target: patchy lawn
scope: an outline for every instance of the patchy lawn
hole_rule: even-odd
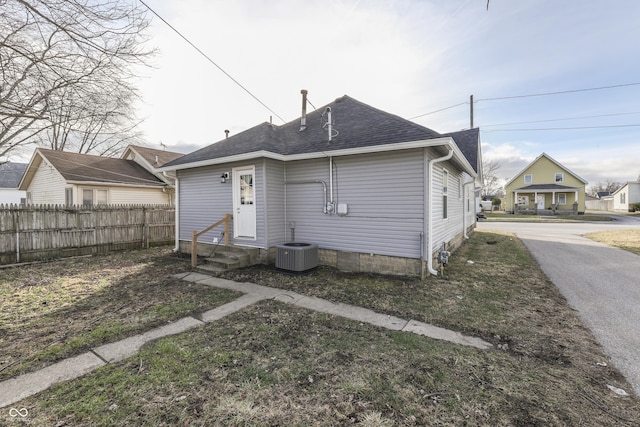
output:
[[[302,276],[283,275],[264,265],[222,274],[227,278],[283,288],[336,301],[355,304],[400,317],[424,321],[489,340],[496,349],[485,351],[373,326],[272,301],[264,301],[208,325],[146,345],[137,357],[103,367],[85,377],[57,386],[13,406],[28,409],[28,423],[37,426],[133,425],[174,426],[297,426],[552,425],[638,426],[640,403],[635,397],[622,397],[609,390],[608,384],[631,392],[631,387],[612,366],[589,331],[535,264],[519,240],[510,235],[478,232],[453,256],[443,278],[416,279],[362,274],[345,274],[326,267]],[[159,253],[156,263],[184,261]],[[6,408],[0,410],[0,421],[12,422]]]
[[[604,231],[589,233],[584,235],[586,238],[623,249],[636,254],[640,255],[640,229],[630,229],[626,230],[620,230]]]
[[[239,294],[223,290],[214,290],[205,286],[187,283],[170,277],[170,275],[188,269],[189,261],[174,255],[166,247],[146,250],[122,252],[99,256],[81,257],[9,268],[0,269],[0,380],[34,370],[108,342],[112,342],[193,313],[198,313],[235,299]]]

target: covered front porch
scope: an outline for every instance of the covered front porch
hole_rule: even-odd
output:
[[[513,213],[522,214],[553,215],[577,215],[579,212],[579,199],[580,189],[575,187],[571,187],[554,184],[543,184],[541,185],[531,185],[514,190],[511,195],[514,208]]]

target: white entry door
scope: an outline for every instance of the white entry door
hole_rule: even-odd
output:
[[[537,209],[541,210],[545,209],[545,195],[543,194],[539,194],[537,197]]]
[[[255,168],[251,165],[250,167],[234,168],[232,177],[233,189],[234,229],[234,237],[239,238],[256,238],[256,221],[255,190],[254,186],[255,180]]]

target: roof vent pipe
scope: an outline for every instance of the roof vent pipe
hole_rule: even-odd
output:
[[[224,130],[226,136],[224,137],[227,138],[229,137],[229,132],[231,132],[227,129]]]
[[[300,122],[300,131],[302,131],[306,129],[306,115],[307,97],[308,91],[304,89],[301,90],[302,98],[302,110]]]

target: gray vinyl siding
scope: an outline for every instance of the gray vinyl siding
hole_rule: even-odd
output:
[[[398,152],[348,156],[334,158],[334,201],[348,204],[349,211],[347,216],[323,214],[323,188],[321,184],[286,185],[286,223],[295,221],[295,240],[317,243],[321,248],[396,256],[419,258],[421,253],[420,246],[420,234],[424,229],[424,166],[422,150],[406,150]],[[329,158],[286,163],[286,181],[321,180],[327,184],[327,198],[330,200]]]
[[[438,251],[442,247],[442,243],[447,243],[463,232],[463,215],[467,215],[466,220],[468,225],[474,221],[470,214],[466,214],[466,200],[463,193],[464,189],[460,186],[464,179],[470,180],[471,179],[468,175],[464,176],[454,165],[448,162],[434,164],[433,171],[433,185],[432,187],[434,192],[432,200],[434,204],[432,212],[433,222],[433,233],[431,245],[432,252]],[[448,196],[447,219],[443,218],[443,172],[446,168],[449,174],[448,183]],[[473,216],[475,212],[472,205]],[[473,191],[471,191],[471,197],[473,197]]]
[[[267,247],[271,247],[276,245],[282,243],[286,232],[284,209],[285,202],[284,181],[285,167],[283,162],[269,159],[265,159],[264,166],[266,179],[264,181],[266,191],[264,192],[266,205],[265,210],[266,214],[265,219],[265,231]]]
[[[179,199],[179,240],[191,241],[192,230],[199,231],[222,219],[225,214],[233,214],[233,199],[232,168],[237,167],[254,165],[255,169],[256,231],[256,239],[234,239],[232,225],[229,232],[230,243],[259,247],[265,247],[264,174],[263,159],[250,163],[246,162],[189,169],[178,171]],[[212,243],[214,237],[218,237],[223,228],[221,226],[199,237],[200,242]],[[223,172],[229,172],[230,176],[226,183],[221,183],[220,178]]]
[[[325,182],[327,190],[327,201],[331,200],[330,187],[329,158],[282,162],[270,159],[257,159],[251,163],[246,162],[197,168],[178,171],[179,198],[180,240],[191,241],[191,230],[201,230],[221,219],[225,213],[233,214],[232,182],[220,183],[222,172],[229,172],[231,177],[233,167],[255,165],[256,240],[234,239],[230,232],[230,243],[266,248],[292,240],[290,224],[295,222],[295,241],[317,243],[320,248],[383,255],[416,258],[421,256],[421,235],[425,230],[425,188],[426,160],[441,156],[430,149],[416,149],[391,152],[335,157],[333,161],[333,188],[334,202],[348,204],[348,215],[323,214],[324,202],[323,185],[315,180]],[[468,195],[471,199],[471,212],[466,212],[466,197],[459,182],[473,179],[459,171],[452,162],[434,164],[433,177],[433,227],[432,252],[437,251],[443,242],[448,242],[463,232],[463,214],[469,226],[475,219],[474,186],[469,187]],[[442,176],[444,167],[449,171],[448,204],[448,219],[442,219]],[[200,237],[198,241],[210,243],[223,229],[219,228]]]

